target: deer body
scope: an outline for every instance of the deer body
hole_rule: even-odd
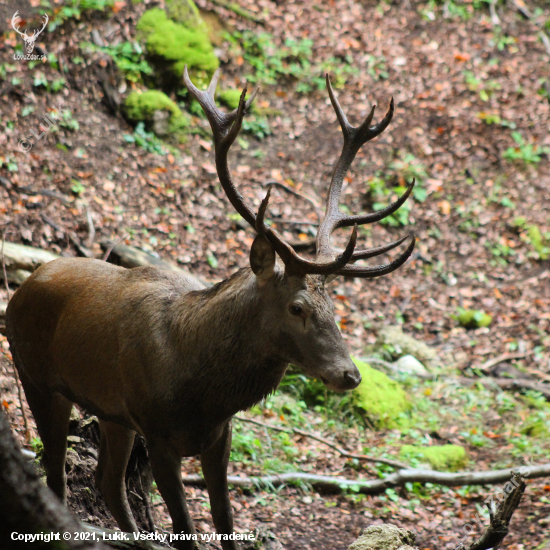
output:
[[[258,233],[251,247],[249,266],[211,288],[205,288],[193,277],[151,268],[124,269],[98,260],[61,258],[41,267],[14,293],[6,312],[7,335],[15,362],[44,447],[44,462],[49,487],[63,500],[66,492],[65,461],[69,416],[74,402],[100,417],[101,436],[96,479],[108,506],[122,531],[138,530],[127,501],[124,476],[136,431],[146,438],[154,479],[171,515],[175,533],[195,533],[187,508],[181,477],[181,456],[200,456],[217,533],[230,534],[234,528],[227,484],[227,468],[231,444],[231,416],[261,400],[277,387],[290,361],[324,382],[329,389],[340,391],[356,388],[361,379],[335,323],[333,306],[324,284],[337,275],[373,278],[394,271],[406,261],[414,247],[414,238],[406,251],[390,264],[373,267],[346,265],[390,251],[406,239],[373,249],[355,251],[358,224],[375,222],[396,211],[412,191],[412,184],[403,197],[382,211],[360,216],[344,216],[337,207],[344,176],[360,146],[383,131],[391,119],[394,104],[380,124],[370,126],[374,110],[358,129],[349,125],[333,93],[327,76],[327,87],[344,134],[344,148],[333,175],[325,215],[318,232],[316,261],[304,259],[264,221],[270,192],[255,215],[243,201],[232,180],[227,164],[227,153],[239,131],[245,111],[253,98],[245,102],[244,91],[238,109],[227,115],[218,110],[213,101],[219,71],[206,92],[198,92],[184,72],[184,82],[205,111],[213,130],[219,179],[232,205]],[[336,228],[354,226],[348,245],[341,255],[331,248],[330,235]],[[237,550],[235,541],[222,541],[223,550]],[[178,548],[193,549],[194,541],[178,541]]]

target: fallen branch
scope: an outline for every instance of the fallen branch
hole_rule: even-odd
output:
[[[59,256],[48,251],[24,245],[13,243],[7,241],[3,244],[4,248],[4,255],[8,276],[10,271],[21,270],[32,272],[41,265],[50,261],[57,259]]]
[[[448,380],[450,382],[456,381],[462,385],[471,386],[480,383],[485,387],[490,388],[496,385],[501,389],[511,390],[512,389],[528,389],[542,393],[546,398],[550,400],[550,386],[528,380],[489,377],[477,378],[469,378],[462,377]]]
[[[492,367],[500,363],[517,359],[521,359],[526,357],[532,353],[532,351],[526,351],[528,352],[509,353],[505,353],[498,356],[487,361],[478,368],[483,371],[488,370]]]
[[[404,469],[389,475],[385,478],[372,480],[350,479],[304,473],[288,473],[255,477],[228,476],[228,483],[236,487],[246,488],[279,486],[291,483],[307,483],[321,493],[332,493],[344,491],[350,489],[358,493],[373,495],[382,493],[387,489],[402,486],[407,482],[432,483],[450,487],[470,485],[489,485],[508,482],[517,470],[521,470],[522,477],[531,479],[545,477],[550,477],[550,464],[525,467],[518,467],[492,471],[451,473],[417,469]],[[183,476],[183,484],[205,486],[205,480],[199,475]]]
[[[514,489],[508,494],[505,500],[495,513],[495,509],[489,508],[490,518],[490,524],[485,533],[475,542],[468,547],[468,550],[487,550],[499,547],[501,543],[508,533],[509,529],[509,524],[513,514],[518,507],[526,487],[525,483],[521,476],[514,474],[512,480],[513,485],[515,485]],[[461,543],[458,548],[464,547]]]
[[[14,364],[12,366],[18,392],[19,403],[24,423],[25,435],[26,442],[30,440],[30,436],[28,420],[24,406],[22,389],[20,380]],[[2,236],[1,258],[3,274],[6,292],[7,299],[8,303],[10,299],[10,293],[4,253],[5,241],[5,234],[3,231]],[[4,311],[4,319],[5,317],[5,310]]]
[[[398,469],[407,469],[408,465],[395,460],[351,453],[335,444],[328,441],[326,439],[311,433],[306,432],[296,428],[285,428],[264,423],[251,419],[234,416],[235,419],[243,422],[247,422],[280,432],[293,433],[315,440],[337,451],[341,455],[347,458],[352,458],[369,462],[386,464]]]

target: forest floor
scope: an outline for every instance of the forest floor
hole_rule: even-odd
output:
[[[349,419],[332,418],[319,402],[307,411],[296,394],[292,415],[280,392],[255,412],[258,419],[287,426],[302,425],[347,448],[397,458],[401,444],[455,443],[467,447],[470,471],[547,461],[550,447],[549,407],[539,395],[456,387],[445,381],[448,376],[505,375],[547,383],[550,379],[550,46],[539,37],[550,25],[549,2],[498,3],[493,18],[484,2],[398,2],[238,0],[263,23],[255,23],[206,0],[196,5],[215,14],[238,40],[219,43],[223,89],[240,88],[256,70],[268,80],[256,101],[264,114],[254,116],[233,149],[229,163],[242,195],[256,211],[270,181],[278,182],[269,205],[269,222],[293,242],[314,237],[331,174],[342,145],[341,133],[322,82],[323,71],[332,72],[338,98],[352,123],[359,124],[376,101],[378,121],[394,96],[395,115],[389,129],[359,152],[341,193],[343,206],[354,214],[387,204],[401,193],[405,182],[417,177],[417,191],[399,216],[359,232],[360,246],[378,246],[413,231],[418,241],[412,258],[393,275],[369,280],[340,279],[329,285],[337,321],[351,353],[359,358],[375,353],[376,334],[380,326],[400,324],[404,331],[438,351],[434,380],[401,379],[413,402],[414,429],[368,429]],[[49,60],[33,66],[12,59],[19,36],[8,30],[0,43],[0,111],[4,127],[0,135],[0,227],[8,241],[35,246],[68,256],[78,255],[76,243],[86,244],[101,258],[100,241],[122,241],[172,260],[208,280],[217,281],[246,266],[253,233],[237,220],[217,181],[207,120],[194,115],[193,125],[201,129],[182,145],[164,147],[149,135],[140,148],[133,128],[106,107],[100,82],[110,81],[121,95],[137,85],[118,76],[110,56],[84,46],[98,30],[108,45],[133,40],[136,22],[148,5],[117,2],[103,11],[82,12],[80,19],[69,19],[39,41]],[[278,491],[232,492],[238,530],[247,530],[260,523],[270,526],[287,549],[345,549],[367,525],[388,521],[415,531],[420,549],[453,548],[467,533],[466,526],[495,486],[452,488],[411,486],[382,496],[318,495],[304,487],[286,487]],[[288,469],[363,478],[382,475],[385,470],[355,463],[305,437],[274,438],[263,428],[237,422],[230,474],[251,474]],[[514,517],[505,546],[514,550],[538,548],[550,531],[550,482],[533,480]],[[26,443],[7,340],[0,334],[2,402],[21,441]],[[17,146],[54,108],[65,113],[62,123],[23,153]],[[213,531],[205,490],[189,487],[190,509],[200,531]],[[241,40],[250,33],[268,33],[267,57],[253,70]],[[490,326],[467,330],[455,319],[462,309],[484,312],[493,317]],[[169,518],[161,502],[154,507],[157,525],[169,529]],[[293,75],[278,70],[272,59],[298,66]],[[503,355],[510,357],[483,371],[479,370],[488,360]],[[67,203],[39,192],[53,190],[69,198]],[[184,472],[194,473],[199,465],[193,460],[184,462]],[[333,240],[343,248],[347,232],[342,230]],[[112,519],[82,518],[113,526]],[[90,241],[89,211],[96,236]],[[311,200],[284,192],[285,187]]]

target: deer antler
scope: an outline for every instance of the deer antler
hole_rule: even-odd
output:
[[[38,31],[33,31],[33,38],[35,38],[36,39],[41,33],[43,31],[47,24],[49,20],[49,18],[47,14],[44,14],[44,23],[42,28]]]
[[[355,245],[357,233],[356,227],[353,231],[345,251],[334,260],[323,262],[310,261],[299,256],[293,248],[273,229],[266,226],[264,222],[264,217],[270,194],[270,188],[262,203],[257,217],[252,211],[238,191],[231,177],[227,162],[227,155],[229,150],[240,130],[245,111],[251,106],[259,88],[255,90],[246,102],[245,98],[247,89],[243,89],[238,108],[229,113],[224,113],[215,106],[214,96],[221,70],[216,70],[206,91],[200,91],[192,84],[185,66],[184,73],[184,82],[192,96],[197,100],[203,109],[210,123],[213,132],[215,151],[216,168],[221,185],[234,208],[250,225],[260,233],[265,235],[281,258],[288,274],[317,274],[328,275],[344,267],[351,259]]]
[[[379,124],[369,127],[374,114],[374,107],[365,122],[357,129],[349,124],[334,95],[327,74],[327,85],[330,97],[344,133],[344,146],[330,185],[326,212],[320,226],[317,238],[317,261],[312,261],[302,258],[282,237],[277,231],[266,226],[264,220],[271,190],[270,186],[256,216],[238,191],[231,177],[227,162],[228,151],[239,133],[244,115],[252,103],[259,89],[255,90],[246,102],[246,86],[242,93],[237,109],[229,113],[224,113],[215,106],[214,96],[220,73],[219,68],[214,74],[206,91],[200,91],[192,84],[185,66],[183,79],[191,95],[199,102],[207,117],[213,131],[216,167],[221,185],[234,208],[258,233],[266,236],[285,265],[287,273],[295,275],[315,274],[335,276],[340,274],[364,277],[374,277],[392,272],[405,262],[412,252],[415,244],[414,238],[405,252],[390,264],[373,267],[347,266],[348,263],[382,254],[402,244],[407,237],[381,247],[354,252],[357,238],[357,225],[378,221],[396,211],[405,201],[413,189],[414,181],[400,199],[385,209],[369,215],[345,216],[338,210],[338,202],[344,177],[360,147],[367,141],[378,135],[388,126],[393,114],[393,99],[387,115]],[[330,248],[330,235],[336,228],[354,226],[344,253],[340,254]]]
[[[22,36],[22,37],[27,38],[26,31],[23,34],[19,29],[17,25],[17,27],[15,26],[16,24],[17,19],[20,19],[20,17],[18,13],[18,11],[17,10],[12,18],[12,26],[15,31]]]
[[[326,74],[326,84],[330,99],[341,127],[344,139],[344,143],[342,151],[333,173],[328,193],[326,211],[317,233],[317,258],[324,259],[334,257],[336,253],[330,246],[330,237],[335,230],[342,227],[372,223],[380,220],[393,213],[405,202],[412,192],[415,183],[414,178],[402,197],[387,207],[374,213],[362,215],[345,215],[339,211],[339,200],[343,182],[347,172],[362,145],[382,133],[388,126],[392,119],[394,110],[394,103],[392,97],[388,111],[383,119],[377,124],[370,126],[374,115],[375,105],[364,122],[358,128],[350,125],[333,91],[328,74]],[[346,266],[337,271],[334,275],[345,275],[369,278],[386,274],[392,272],[403,264],[411,254],[415,245],[414,234],[411,234],[412,240],[407,249],[395,260],[389,264],[374,267]],[[400,245],[406,240],[406,236],[396,241],[381,247],[356,251],[352,256],[351,261],[370,258],[388,251]]]

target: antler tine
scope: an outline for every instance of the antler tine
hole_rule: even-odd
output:
[[[330,236],[334,230],[345,225],[369,223],[382,218],[377,218],[379,214],[371,215],[373,219],[364,216],[346,217],[339,210],[339,200],[343,182],[349,168],[359,150],[363,144],[377,136],[387,128],[393,116],[394,104],[392,97],[388,111],[384,118],[377,124],[370,126],[376,110],[374,105],[364,122],[358,127],[351,126],[348,121],[334,93],[328,74],[326,78],[327,91],[341,127],[344,139],[344,145],[339,159],[334,170],[328,193],[325,216],[320,225],[317,238],[317,254],[321,257],[330,256],[335,254],[330,245]]]
[[[47,14],[44,14],[44,23],[42,28],[36,33],[36,37],[37,36],[42,33],[42,32],[46,26],[49,20],[49,18]]]
[[[388,274],[396,270],[404,264],[406,260],[410,257],[415,247],[416,238],[413,232],[410,236],[412,240],[406,250],[397,258],[389,264],[371,267],[358,266],[354,265],[348,265],[337,271],[335,275],[339,275],[362,278],[373,278]],[[400,242],[402,242],[406,239],[401,239]]]
[[[378,211],[369,214],[359,215],[342,216],[335,225],[334,229],[342,227],[347,227],[356,224],[360,225],[369,224],[382,220],[396,211],[404,204],[413,191],[415,184],[415,177],[413,180],[408,186],[406,191],[398,200],[386,207]]]
[[[12,27],[16,32],[22,36],[26,36],[26,30],[25,33],[23,33],[19,30],[19,26],[15,27],[17,19],[20,19],[19,13],[18,10],[17,10],[12,18]]]
[[[354,262],[358,260],[371,258],[385,253],[397,247],[403,243],[411,235],[405,235],[405,236],[389,244],[374,248],[370,249],[358,250],[353,253],[352,257],[351,262]]]
[[[266,235],[285,265],[286,273],[293,275],[300,275],[311,274],[328,275],[335,272],[344,267],[348,262],[352,261],[357,238],[357,226],[355,225],[345,250],[342,254],[332,261],[324,263],[319,263],[302,258],[275,230],[266,226],[264,219],[272,188],[270,184],[266,195],[261,203],[256,217],[255,228],[258,233]]]
[[[229,149],[235,140],[240,130],[246,109],[251,105],[258,90],[253,93],[247,102],[245,101],[246,87],[242,92],[238,108],[229,113],[222,112],[215,104],[214,97],[221,70],[216,70],[206,91],[199,91],[189,78],[187,67],[185,65],[183,77],[184,82],[190,94],[199,102],[205,113],[212,129],[214,140],[216,168],[220,182],[229,200],[237,212],[254,228],[256,223],[256,217],[250,207],[246,205],[242,196],[238,191],[233,181],[228,167],[227,156]]]

